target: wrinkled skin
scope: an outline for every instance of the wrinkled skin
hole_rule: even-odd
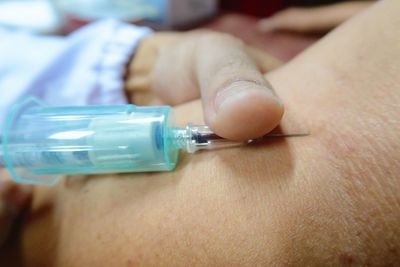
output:
[[[340,265],[373,266],[394,266],[400,262],[400,157],[399,148],[400,126],[399,122],[400,106],[400,45],[400,2],[396,0],[382,1],[345,24],[291,62],[266,76],[285,105],[285,114],[280,127],[283,132],[311,132],[309,137],[271,140],[259,145],[197,154],[192,156],[184,155],[176,171],[168,173],[134,174],[82,177],[70,177],[54,189],[36,188],[31,209],[21,228],[20,237],[14,257],[27,266],[336,266]],[[180,122],[202,122],[201,101],[196,100],[176,107],[176,114]]]

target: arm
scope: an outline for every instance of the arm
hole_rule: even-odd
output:
[[[0,57],[2,61],[0,68],[0,144],[3,123],[12,104],[22,98],[29,96],[35,96],[54,106],[60,105],[107,104],[117,104],[126,103],[123,87],[123,75],[127,63],[139,40],[151,32],[146,28],[138,27],[113,21],[102,21],[83,28],[67,37],[61,37],[39,36],[27,33],[0,28]],[[29,198],[29,187],[20,186],[13,183],[5,170],[0,169],[0,246],[2,246],[13,221]]]
[[[285,103],[286,111],[281,127],[287,132],[303,127],[313,133],[309,138],[280,140],[259,146],[203,153],[191,157],[185,156],[179,168],[173,173],[83,177],[70,177],[53,192],[36,191],[32,210],[22,230],[23,256],[33,265],[83,266],[160,265],[180,266],[191,265],[333,265],[357,264],[362,265],[394,265],[399,259],[399,184],[398,121],[400,93],[396,88],[400,81],[399,68],[400,46],[392,45],[399,42],[399,2],[395,0],[382,1],[342,26],[292,62],[268,76]],[[195,101],[175,108],[177,113],[183,119],[196,122],[201,115],[201,102]],[[355,36],[360,36],[353,42],[348,41]]]

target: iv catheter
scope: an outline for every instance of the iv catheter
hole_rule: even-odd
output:
[[[7,167],[13,178],[17,182],[51,186],[57,183],[64,174],[92,174],[138,172],[171,171],[175,168],[178,160],[179,151],[183,149],[190,153],[203,149],[213,149],[243,145],[257,140],[250,140],[243,142],[237,142],[224,139],[215,134],[206,125],[193,125],[189,124],[183,128],[175,127],[172,110],[170,106],[155,106],[141,107],[133,105],[108,106],[60,107],[50,107],[34,98],[29,98],[13,106],[6,120],[0,147],[0,167]],[[271,134],[267,137],[298,136],[296,135]]]

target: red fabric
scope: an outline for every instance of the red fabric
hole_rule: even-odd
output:
[[[238,12],[255,16],[261,16],[263,17],[271,15],[276,12],[284,8],[291,6],[297,6],[319,4],[324,4],[335,2],[335,0],[225,0],[220,0],[220,5],[223,10],[228,10]],[[343,1],[341,0],[336,0],[337,1]]]
[[[264,0],[221,0],[221,8],[224,10],[230,10],[257,16],[268,16],[282,9],[285,5],[285,0],[270,0],[272,1]]]

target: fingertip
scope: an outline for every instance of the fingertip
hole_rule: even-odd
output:
[[[272,32],[277,28],[275,26],[272,19],[268,18],[265,19],[260,19],[262,20],[258,21],[257,26],[258,30],[265,33]]]
[[[227,97],[220,103],[214,115],[206,119],[209,124],[216,134],[228,139],[235,140],[247,140],[257,138],[262,136],[274,129],[279,123],[283,115],[284,110],[283,106],[277,96],[273,94],[271,90],[267,90],[260,85],[254,86],[253,84],[253,88],[241,91]]]

